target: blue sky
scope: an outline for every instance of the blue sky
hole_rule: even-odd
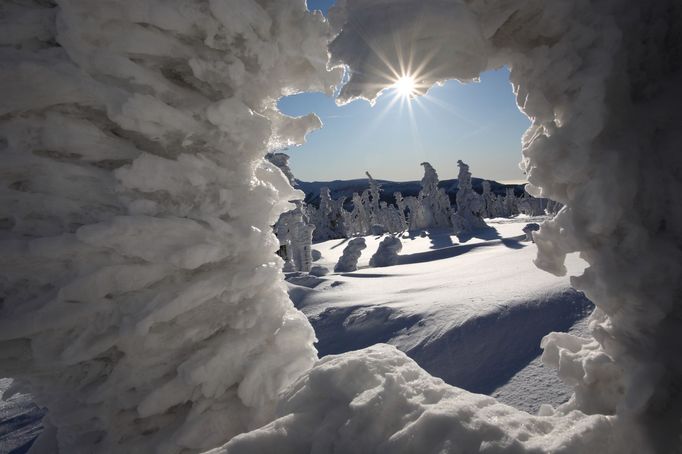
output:
[[[466,84],[450,81],[441,86],[432,87],[427,95],[411,102],[412,114],[405,101],[395,103],[389,107],[396,94],[393,90],[386,90],[373,106],[361,99],[344,106],[337,106],[332,98],[319,93],[300,94],[284,98],[279,102],[280,111],[297,117],[314,111],[324,123],[323,128],[308,135],[306,144],[285,151],[291,156],[290,165],[296,177],[305,181],[363,178],[366,169],[376,178],[399,181],[421,179],[422,173],[421,162],[428,161],[436,168],[441,179],[454,178],[457,174],[456,160],[461,159],[469,164],[474,176],[498,180],[519,180],[524,178],[518,166],[520,159],[521,136],[530,122],[516,107],[506,68],[498,71],[483,73],[480,83]],[[308,0],[309,8],[327,10],[334,0]]]

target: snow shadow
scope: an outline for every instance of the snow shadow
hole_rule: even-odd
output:
[[[341,276],[355,278],[376,278],[391,277],[395,277],[394,275],[390,274],[368,273],[363,273],[354,272],[350,273],[343,273],[339,275]]]
[[[421,263],[451,258],[471,251],[478,248],[483,248],[503,244],[507,247],[515,249],[519,249],[526,246],[518,240],[513,238],[500,238],[496,241],[488,241],[479,243],[467,244],[459,244],[448,247],[416,253],[399,255],[398,260],[399,265]]]
[[[343,245],[348,242],[348,241],[353,238],[344,238],[337,244],[336,244],[329,249],[335,249]]]
[[[565,331],[592,311],[593,305],[582,293],[570,288],[523,302],[516,302],[502,305],[495,311],[465,320],[422,340],[405,352],[430,374],[438,377],[450,384],[477,393],[489,394],[507,382],[541,353],[540,342],[545,335],[554,331]],[[310,319],[318,339],[317,347],[320,357],[361,349],[379,343],[389,343],[399,336],[410,336],[410,332],[423,329],[424,324],[436,323],[415,314],[409,315],[389,306],[359,306],[329,308]]]
[[[310,320],[315,330],[318,341],[316,345],[320,357],[332,354],[338,354],[360,349],[379,343],[386,343],[399,332],[419,322],[419,316],[403,316],[390,307],[382,306],[360,306],[336,307],[327,309],[318,316]]]
[[[429,339],[406,353],[431,374],[440,378],[448,383],[476,393],[489,394],[505,383],[541,353],[540,343],[543,337],[552,331],[564,332],[592,311],[594,305],[580,292],[570,288],[561,292],[519,304],[511,304],[479,317],[472,318],[434,339]]]
[[[442,231],[428,232],[427,236],[431,242],[431,249],[439,249],[453,246],[455,244],[452,240],[449,229],[448,231]]]

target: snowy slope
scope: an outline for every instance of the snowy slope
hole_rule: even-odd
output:
[[[463,243],[446,232],[435,232],[424,237],[402,238],[403,244],[399,265],[385,268],[367,268],[369,259],[383,237],[366,237],[367,247],[360,259],[358,271],[316,278],[289,276],[289,292],[296,304],[311,320],[319,340],[317,347],[321,356],[363,348],[378,342],[387,342],[405,352],[429,372],[451,384],[476,392],[490,393],[502,386],[540,353],[540,339],[549,332],[567,330],[590,310],[591,304],[582,294],[571,289],[567,277],[556,277],[537,269],[532,262],[536,252],[535,245],[521,241],[521,229],[529,219],[521,218],[514,222],[491,222],[495,229],[483,232]],[[316,263],[331,269],[345,247],[345,241],[334,240],[313,245],[323,255]],[[573,255],[568,261],[571,274],[579,273],[584,264]],[[563,390],[549,403],[557,404],[566,400],[569,391]],[[532,404],[524,409],[536,410],[538,405]],[[515,390],[501,390],[500,394],[510,394]],[[509,402],[523,407],[523,402]]]

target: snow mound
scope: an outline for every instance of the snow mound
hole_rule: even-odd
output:
[[[342,256],[339,259],[334,268],[334,272],[351,272],[357,270],[357,264],[362,252],[366,247],[366,242],[364,238],[354,238],[349,241],[347,246],[344,248]]]
[[[384,267],[397,265],[399,261],[398,253],[402,250],[402,244],[399,238],[391,236],[388,236],[384,239],[383,239],[374,255],[370,258],[369,267]]]
[[[402,453],[545,452],[562,453],[593,452],[596,446],[600,452],[632,452],[632,445],[614,436],[613,417],[600,415],[588,416],[576,410],[559,416],[532,416],[499,403],[490,397],[474,394],[446,385],[442,380],[432,377],[404,354],[389,345],[379,344],[363,350],[323,358],[287,392],[280,405],[279,418],[262,428],[236,437],[220,449],[212,450],[210,454],[269,454],[273,452],[292,454],[307,452],[372,453],[381,452]]]

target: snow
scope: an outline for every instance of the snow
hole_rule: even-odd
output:
[[[674,200],[680,189],[682,130],[678,126],[682,7],[677,0],[642,1],[338,0],[326,23],[321,15],[306,13],[304,2],[239,0],[56,1],[28,0],[1,6],[0,49],[1,256],[0,367],[48,411],[37,446],[44,452],[181,453],[210,449],[247,430],[266,424],[225,444],[227,452],[441,452],[445,451],[620,452],[680,452],[682,361],[679,354],[682,215]],[[297,196],[284,173],[263,159],[271,147],[299,142],[321,122],[313,115],[289,119],[276,111],[277,98],[304,90],[332,93],[344,69],[347,76],[338,101],[362,97],[372,100],[404,70],[415,71],[421,88],[449,79],[474,81],[482,71],[508,65],[518,105],[533,122],[522,142],[528,193],[565,205],[536,235],[537,266],[560,276],[571,273],[571,253],[578,252],[590,266],[569,282],[596,304],[588,340],[562,333],[544,337],[544,359],[575,391],[568,403],[534,416],[442,383],[390,345],[316,360],[311,326],[287,299],[272,225]],[[473,281],[494,241],[402,254],[401,271],[419,263],[470,257],[478,267],[457,275]],[[432,293],[432,298],[462,295],[469,301],[447,319],[463,322],[489,283],[482,278],[475,292],[473,283]],[[512,301],[520,271],[496,264],[509,286],[505,301]],[[401,288],[406,279],[387,266],[383,288]],[[388,310],[408,308],[414,297],[405,286]],[[380,274],[360,271],[342,279],[370,281]],[[434,264],[434,281],[414,284],[429,288],[445,279]],[[527,337],[528,326],[512,325],[511,334]],[[513,250],[515,241],[495,240]]]
[[[374,254],[370,259],[369,263],[371,267],[383,267],[397,265],[399,261],[398,255],[402,248],[402,244],[399,238],[392,236],[387,236],[382,241]]]
[[[336,264],[333,269],[337,272],[344,272],[355,271],[363,250],[366,248],[366,240],[363,238],[352,238],[348,243],[343,250],[343,253],[335,260]],[[319,260],[321,260],[322,254]]]
[[[632,444],[629,450],[679,450],[682,366],[677,346],[680,342],[680,294],[682,218],[679,209],[669,210],[669,199],[680,190],[680,156],[678,152],[682,131],[675,126],[677,107],[682,101],[679,85],[680,69],[676,56],[682,47],[679,25],[682,21],[682,9],[677,1],[644,2],[613,0],[594,3],[588,0],[536,2],[476,0],[461,2],[402,0],[341,0],[329,11],[330,24],[338,34],[329,46],[332,64],[347,65],[349,78],[340,95],[340,103],[357,98],[375,99],[396,75],[407,72],[426,86],[450,79],[471,81],[483,71],[509,65],[510,79],[520,109],[533,121],[522,140],[523,158],[521,165],[529,182],[526,188],[531,196],[548,198],[564,205],[555,218],[545,223],[534,236],[538,252],[535,265],[557,275],[567,275],[566,255],[577,251],[590,266],[570,282],[598,306],[592,318],[591,341],[567,335],[549,336],[544,343],[547,363],[559,367],[559,375],[574,386],[575,396],[564,408],[617,415],[613,423],[633,440],[635,430],[648,433],[643,445]]]
[[[450,383],[477,392],[491,392],[540,354],[540,340],[551,331],[565,331],[576,321],[583,318],[592,305],[583,296],[571,288],[568,278],[553,276],[534,267],[535,245],[521,241],[526,218],[521,216],[516,223],[488,221],[497,229],[480,232],[483,238],[474,237],[461,244],[446,230],[435,231],[424,237],[402,237],[403,248],[396,264],[378,269],[371,266],[368,259],[390,236],[360,238],[351,241],[364,240],[367,245],[357,271],[338,273],[313,281],[289,281],[289,293],[296,304],[310,319],[315,328],[320,355],[336,354],[369,346],[378,342],[387,342],[403,350],[426,370]],[[319,263],[333,263],[345,243],[338,239],[315,244],[321,255]],[[586,264],[573,255],[569,264],[574,272],[579,272]],[[568,400],[565,392],[559,401],[554,397],[543,403],[558,405]]]
[[[310,453],[403,453],[542,452],[565,453],[590,452],[597,446],[601,452],[631,452],[626,438],[614,436],[612,416],[596,415],[586,416],[576,411],[559,416],[532,416],[497,402],[491,397],[474,394],[449,386],[428,374],[405,355],[393,347],[382,344],[359,351],[324,357],[286,393],[279,409],[279,418],[262,428],[236,437],[220,449],[211,450],[209,454]],[[632,441],[637,434],[630,433],[627,438]]]
[[[204,451],[271,419],[280,392],[315,363],[314,330],[287,297],[272,224],[303,194],[292,188],[286,174],[264,158],[270,147],[300,143],[308,132],[320,126],[317,116],[284,117],[274,107],[281,96],[305,89],[331,93],[342,72],[326,70],[328,27],[321,16],[307,13],[304,2],[204,1],[60,0],[56,3],[30,0],[0,5],[0,98],[0,149],[3,165],[0,174],[0,249],[0,372],[47,411],[35,450],[45,452],[172,453]]]

